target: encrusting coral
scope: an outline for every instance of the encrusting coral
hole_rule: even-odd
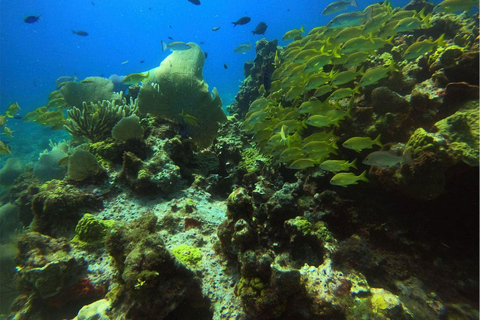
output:
[[[191,137],[200,148],[209,146],[215,137],[219,127],[218,123],[226,121],[226,117],[221,108],[222,102],[215,87],[213,91],[214,97],[208,92],[208,86],[203,79],[202,73],[205,57],[199,46],[190,42],[191,49],[182,52],[174,51],[156,68],[152,71],[155,76],[156,83],[148,83],[142,86],[138,96],[138,108],[140,113],[149,113],[154,116],[176,120],[183,126],[187,136]]]

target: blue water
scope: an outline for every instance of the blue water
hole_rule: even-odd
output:
[[[324,1],[252,0],[231,1],[201,0],[201,5],[197,6],[186,0],[160,1],[106,0],[42,0],[21,1],[17,0],[0,0],[0,114],[12,103],[17,101],[22,109],[19,114],[24,114],[46,104],[50,92],[56,89],[55,80],[61,76],[76,74],[80,80],[89,76],[101,76],[108,77],[112,74],[126,75],[130,73],[145,71],[157,66],[171,51],[161,52],[161,41],[170,41],[168,37],[178,40],[196,42],[208,54],[203,71],[204,77],[210,88],[217,87],[225,107],[232,103],[244,77],[243,68],[245,62],[255,58],[255,49],[243,54],[234,54],[234,50],[239,44],[248,43],[254,45],[256,41],[264,37],[269,40],[281,39],[285,32],[303,25],[307,31],[315,27],[326,24],[334,15],[324,16],[320,14],[328,3]],[[47,148],[49,139],[57,139],[68,136],[37,125],[11,120],[8,124],[14,131],[15,138],[11,139],[1,136],[2,141],[9,143],[12,150],[16,155],[29,153],[32,161],[37,157],[38,151]],[[269,25],[265,35],[253,35],[251,31],[262,21]],[[250,16],[252,20],[248,24],[235,26],[231,23],[243,16]],[[31,25],[22,20],[29,15],[41,15],[41,20]],[[349,7],[350,11],[363,9],[374,1],[359,1],[359,8]],[[81,30],[90,33],[85,37],[75,35],[71,30]],[[395,7],[404,6],[409,1],[396,1],[391,4]],[[217,31],[210,30],[217,26],[222,27]],[[279,45],[285,45],[289,43],[280,40]]]
[[[320,15],[327,2],[302,0],[298,1],[278,0],[258,1],[250,0],[234,1],[202,0],[199,7],[185,0],[162,1],[94,0],[55,1],[51,0],[35,1],[1,0],[1,30],[0,109],[4,110],[11,102],[18,101],[24,113],[46,104],[48,93],[56,89],[55,81],[59,76],[76,74],[81,79],[90,76],[108,76],[115,73],[121,75],[147,70],[157,66],[170,52],[161,52],[161,41],[169,41],[168,36],[176,40],[197,42],[208,55],[204,69],[204,76],[210,88],[217,87],[225,105],[232,103],[242,80],[244,62],[254,59],[254,49],[245,54],[233,54],[234,48],[243,43],[253,44],[264,36],[258,35],[253,36],[251,32],[259,22],[263,21],[269,25],[264,37],[270,40],[279,39],[287,31],[304,25],[306,30],[327,23],[333,17]],[[253,19],[247,24],[234,27],[232,22],[243,16],[249,16]],[[29,15],[41,15],[41,20],[32,24],[23,23],[23,18]],[[90,34],[85,37],[73,34],[71,30],[84,30]],[[359,1],[359,10],[376,1]],[[397,1],[394,6],[404,5],[407,1]],[[222,26],[216,33],[210,30],[216,26]],[[224,63],[229,67],[224,69]]]

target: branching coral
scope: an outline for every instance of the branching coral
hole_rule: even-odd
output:
[[[126,103],[126,99],[123,99],[121,105],[116,105],[115,100],[108,101],[104,100],[101,102],[88,104],[83,101],[81,109],[74,107],[68,111],[69,118],[64,128],[75,138],[85,138],[93,142],[97,142],[109,137],[114,126],[123,118],[134,114],[137,109],[136,101],[130,100],[129,104]]]

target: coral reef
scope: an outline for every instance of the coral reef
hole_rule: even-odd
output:
[[[60,164],[61,161],[67,157],[68,148],[68,144],[64,141],[60,142],[56,144],[50,141],[51,150],[46,150],[39,155],[39,159],[35,164],[33,169],[33,173],[37,179],[39,179],[41,183],[54,179],[63,179],[66,173],[66,166]]]
[[[90,250],[95,249],[100,247],[104,247],[105,238],[108,232],[112,229],[116,222],[112,220],[104,220],[96,219],[93,215],[86,213],[79,221],[75,229],[75,237],[71,240],[71,244],[78,248],[83,249]]]

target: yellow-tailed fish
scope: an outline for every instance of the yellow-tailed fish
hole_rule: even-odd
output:
[[[339,126],[339,121],[337,120],[333,120],[330,118],[326,116],[320,115],[313,115],[308,118],[305,122],[308,125],[320,128],[324,127],[328,127],[332,125]]]
[[[198,118],[195,117],[186,113],[182,110],[182,113],[178,114],[178,115],[183,122],[184,123],[190,126],[197,127],[199,126]]]
[[[358,86],[353,89],[349,88],[341,88],[334,91],[328,98],[329,102],[331,100],[339,100],[353,96],[356,93],[360,93],[359,88]]]
[[[373,10],[369,10],[365,12],[359,11],[345,13],[341,14],[332,19],[327,25],[327,29],[333,29],[344,28],[356,25],[360,25],[369,20],[373,19]]]
[[[326,111],[329,110],[329,106],[328,106],[321,101],[319,100],[311,100],[303,102],[299,107],[298,110],[300,114],[304,114],[308,113],[312,114],[318,113],[322,113],[322,111]]]
[[[367,70],[360,80],[358,84],[360,86],[365,87],[369,85],[377,83],[380,80],[386,77],[387,77],[388,73],[396,71],[399,71],[395,68],[393,60],[389,66],[378,66]]]
[[[326,65],[331,63],[331,55],[329,54],[317,54],[317,55],[313,57],[306,61],[303,71],[307,73],[310,73],[318,70]]]
[[[402,32],[411,31],[424,27],[428,28],[430,25],[429,20],[430,14],[429,14],[422,20],[416,17],[411,17],[400,20],[394,28],[394,31],[398,32]]]
[[[8,107],[5,113],[5,116],[9,118],[13,118],[15,115],[20,109],[20,107],[17,102],[14,102]]]
[[[365,52],[356,52],[351,54],[350,54],[343,64],[343,67],[348,68],[356,67],[360,65],[364,62],[366,61],[366,60],[370,55],[369,53]]]
[[[312,74],[306,81],[305,85],[305,89],[306,91],[315,89],[322,85],[326,83],[330,80],[330,76],[331,75],[319,73],[321,74],[316,73],[318,74]]]
[[[293,39],[298,40],[296,39],[302,38],[302,34],[305,33],[304,26],[302,25],[300,29],[295,29],[288,31],[283,35],[282,40],[289,40]]]
[[[379,33],[378,34],[379,37],[384,38],[396,35],[397,33],[394,29],[398,23],[398,20],[393,20],[395,21],[390,21],[384,24]]]
[[[313,95],[315,97],[320,97],[331,92],[334,88],[333,86],[329,85],[323,85],[316,89]]]
[[[356,164],[356,159],[351,162],[349,162],[345,160],[327,160],[321,163],[320,167],[322,170],[331,172],[336,173],[343,171],[349,171],[351,167],[352,168],[357,169]]]
[[[374,17],[373,19],[366,22],[363,27],[362,34],[366,35],[370,33],[378,33],[383,25],[385,23],[390,19],[391,15],[389,12],[385,11],[375,16]]]
[[[279,161],[281,162],[288,163],[296,160],[305,156],[301,149],[298,147],[291,147],[293,148],[288,148],[283,151],[282,152],[279,157]]]
[[[363,181],[368,182],[368,180],[366,177],[366,171],[363,172],[363,173],[357,176],[353,173],[350,172],[346,173],[338,173],[332,177],[331,181],[330,179],[330,184],[338,186],[346,187],[350,185],[357,184],[358,184],[358,181]]]
[[[0,115],[0,127],[4,125],[6,122],[7,116],[3,115]]]
[[[415,59],[428,52],[432,51],[435,47],[440,46],[446,46],[446,44],[443,40],[444,38],[444,34],[443,34],[435,41],[431,41],[433,40],[428,39],[414,43],[407,48],[403,55],[404,58],[408,60]]]
[[[4,144],[4,142],[0,141],[0,155],[12,154],[11,153],[9,146]]]
[[[267,107],[268,105],[272,103],[272,101],[266,98],[262,97],[260,97],[252,102],[249,109],[249,112],[252,112],[259,111]]]
[[[12,135],[13,131],[11,129],[6,126],[5,127],[4,125],[2,134],[6,135],[7,137],[11,138],[13,137],[13,133]]]
[[[298,97],[300,94],[304,92],[304,88],[300,86],[296,87],[294,86],[293,88],[292,86],[285,96],[285,100],[287,101],[291,101]]]
[[[405,164],[412,165],[411,158],[411,151],[407,149],[403,155],[398,155],[389,151],[376,151],[371,153],[364,159],[362,163],[367,165],[374,166],[382,168],[393,167],[397,166],[401,164]]]
[[[315,166],[316,162],[314,160],[305,158],[300,158],[291,163],[288,167],[291,169],[294,169],[301,170],[309,168]]]
[[[150,75],[150,71],[146,71],[148,72],[136,73],[132,73],[128,75],[123,78],[122,83],[126,85],[136,85],[140,82],[146,81],[144,80],[147,79],[151,81]]]
[[[330,153],[335,152],[335,150],[339,147],[337,147],[335,142],[325,141],[311,141],[304,145],[303,144],[302,151],[305,153],[309,154],[323,152]]]
[[[349,139],[345,141],[342,145],[344,148],[351,149],[357,152],[361,152],[364,149],[368,149],[372,148],[375,144],[379,146],[383,146],[380,140],[381,139],[381,135],[379,134],[375,140],[373,140],[369,137],[354,137]]]
[[[434,8],[434,12],[442,12],[453,13],[461,11],[466,11],[470,10],[473,6],[478,6],[478,1],[476,0],[445,0],[440,3]]]
[[[335,77],[331,80],[330,84],[334,86],[339,86],[350,82],[356,79],[358,76],[363,74],[363,68],[362,68],[357,72],[353,70],[342,71],[335,75]]]
[[[353,6],[357,8],[358,4],[356,0],[340,0],[331,3],[323,10],[322,15],[327,15],[336,13],[342,11],[346,10],[349,6]]]
[[[318,54],[318,51],[314,49],[306,49],[308,50],[303,50],[296,54],[296,55],[293,60],[294,63],[303,63],[307,61]]]
[[[362,28],[358,26],[353,26],[344,29],[337,34],[333,39],[333,42],[338,43],[343,43],[348,40],[359,36],[362,35]]]
[[[332,142],[335,141],[335,136],[333,132],[334,131],[333,129],[329,132],[324,131],[320,132],[317,132],[310,135],[303,139],[302,143],[305,145],[306,144],[312,141],[328,141]]]

